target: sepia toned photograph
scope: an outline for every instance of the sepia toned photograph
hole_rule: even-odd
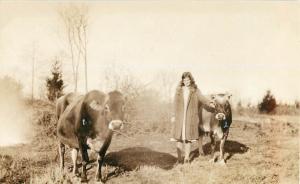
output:
[[[300,71],[300,1],[279,1],[275,0],[255,1],[217,1],[117,0],[46,1],[38,0],[0,0],[0,184],[75,184],[79,183],[140,184],[299,184]]]

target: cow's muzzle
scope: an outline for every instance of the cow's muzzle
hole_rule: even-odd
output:
[[[225,114],[223,113],[217,113],[215,116],[216,119],[220,121],[221,120],[225,120],[226,118]]]
[[[109,129],[114,130],[118,130],[123,129],[123,121],[121,120],[112,120],[109,124]]]

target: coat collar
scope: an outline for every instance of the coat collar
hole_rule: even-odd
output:
[[[182,86],[178,86],[176,90],[178,91],[176,92],[182,93],[183,87]],[[190,93],[190,94],[195,92],[196,90],[197,89],[193,87],[189,87]]]
[[[197,90],[193,87],[189,87],[191,93],[195,92]]]
[[[191,98],[192,94],[197,90],[193,87],[188,88],[190,89],[190,92],[187,103],[189,105]]]
[[[191,98],[192,94],[196,91],[196,88],[192,87],[189,87],[190,91],[187,103],[189,105]],[[177,94],[181,96],[183,93],[183,91],[182,86],[178,86],[177,89]]]

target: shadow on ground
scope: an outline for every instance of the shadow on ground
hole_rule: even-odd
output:
[[[105,164],[116,168],[112,171],[108,172],[105,178],[110,179],[117,176],[125,171],[130,171],[138,169],[142,166],[153,166],[168,170],[172,169],[176,163],[177,158],[172,155],[168,153],[161,152],[155,151],[145,147],[130,147],[132,148],[127,148],[119,151],[113,152],[108,153],[105,157]],[[247,146],[236,141],[227,140],[225,143],[225,153],[229,153],[229,156],[227,156],[226,160],[230,159],[233,155],[238,153],[241,154],[247,152],[248,148]],[[205,155],[208,155],[210,152],[210,143],[206,143],[203,147]],[[191,152],[191,160],[199,156],[198,149]],[[216,150],[218,151],[220,142],[218,141],[216,146]],[[92,160],[91,163],[96,164],[95,160]],[[87,169],[90,169],[94,166],[91,166]]]
[[[230,159],[234,154],[242,154],[248,151],[249,149],[249,147],[244,144],[240,143],[236,141],[228,140],[227,139],[224,146],[225,152],[226,153],[230,154],[224,159],[226,160]],[[204,154],[207,155],[211,153],[211,145],[210,143],[206,143],[203,147]],[[198,149],[195,149],[195,150],[191,152],[191,158],[193,159],[199,156],[199,152]],[[216,152],[219,152],[220,148],[220,141],[217,141],[216,146]]]
[[[148,148],[144,147],[131,147],[133,148],[128,148],[115,152],[108,153],[105,158],[105,163],[112,166],[119,167],[125,170],[126,171],[130,171],[138,168],[141,166],[155,166],[167,170],[172,169],[177,159],[173,156],[171,154],[160,152],[154,151]]]

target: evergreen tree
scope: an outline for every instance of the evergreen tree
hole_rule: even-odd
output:
[[[295,102],[295,106],[298,110],[300,107],[300,101],[298,100],[296,100]]]
[[[62,73],[61,66],[59,60],[56,59],[53,65],[52,64],[52,68],[51,72],[52,76],[47,78],[46,80],[47,94],[48,99],[53,102],[54,101],[58,98],[63,95],[64,81],[63,83],[62,77]]]
[[[260,112],[270,113],[274,111],[277,105],[276,100],[273,95],[272,95],[270,90],[268,90],[266,95],[264,96],[263,100],[259,105],[258,107]]]

